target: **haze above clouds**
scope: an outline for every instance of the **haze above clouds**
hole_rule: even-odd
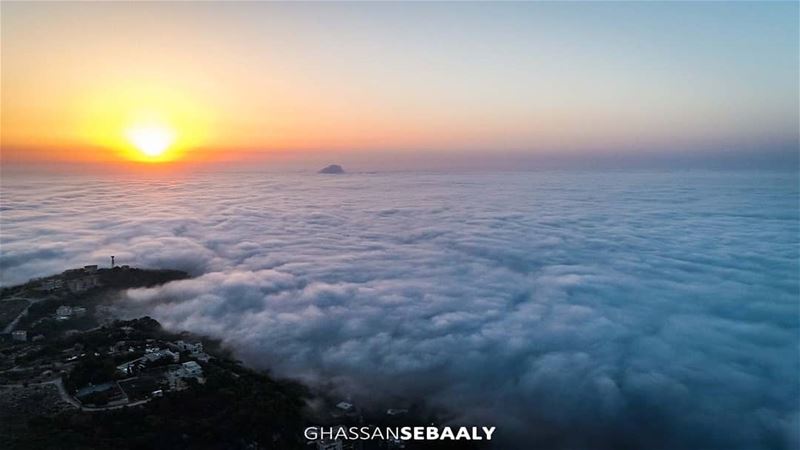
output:
[[[90,263],[105,264],[112,253],[122,265],[188,269],[196,278],[155,288],[129,291],[122,305],[129,314],[149,314],[171,328],[188,330],[225,339],[249,363],[313,383],[331,383],[358,402],[400,396],[421,396],[454,412],[454,420],[499,426],[497,434],[516,445],[534,442],[541,448],[797,448],[798,422],[798,182],[796,173],[714,172],[533,172],[529,173],[288,175],[258,174],[212,174],[175,177],[4,177],[2,216],[2,283],[8,284]]]

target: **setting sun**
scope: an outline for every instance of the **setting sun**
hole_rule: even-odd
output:
[[[155,158],[162,156],[173,142],[175,138],[174,132],[166,127],[160,126],[144,126],[142,127],[135,127],[128,130],[126,134],[129,141],[146,157]]]

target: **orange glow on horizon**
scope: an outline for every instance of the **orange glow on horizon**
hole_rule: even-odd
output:
[[[215,129],[209,109],[189,93],[177,90],[168,83],[126,81],[106,85],[89,97],[87,103],[79,105],[78,124],[79,133],[74,137],[75,147],[89,159],[94,159],[90,153],[100,151],[103,159],[150,163],[178,162],[185,159],[195,148],[207,146],[211,137],[208,130]]]

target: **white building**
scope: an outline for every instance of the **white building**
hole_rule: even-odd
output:
[[[167,349],[159,349],[157,348],[150,351],[143,356],[134,360],[122,364],[117,366],[117,371],[124,375],[131,375],[139,369],[143,367],[149,362],[153,362],[165,357],[171,358],[173,362],[177,362],[179,359],[179,355]]]
[[[173,352],[168,349],[162,349],[156,348],[151,351],[147,352],[143,357],[151,361],[155,361],[162,358],[167,357],[171,358],[176,363],[179,359],[179,355]]]
[[[27,331],[23,330],[16,330],[12,332],[12,340],[16,341],[20,341],[24,342],[27,341]]]
[[[350,411],[353,409],[353,405],[347,402],[341,401],[343,402],[339,402],[335,407],[344,411]]]
[[[57,307],[56,313],[57,317],[57,318],[63,320],[68,318],[72,316],[73,312],[73,311],[72,307],[64,305]]]
[[[83,307],[73,307],[62,305],[56,311],[56,315],[58,320],[64,320],[68,319],[72,317],[81,317],[85,315],[87,311],[87,309]]]
[[[197,362],[193,361],[189,361],[182,364],[182,368],[184,375],[184,377],[189,378],[197,378],[203,376],[203,372],[201,366]]]
[[[194,378],[198,383],[204,383],[203,372],[202,368],[196,361],[189,361],[173,368],[173,369],[166,373],[166,378],[171,390],[182,390],[187,387],[186,380]]]

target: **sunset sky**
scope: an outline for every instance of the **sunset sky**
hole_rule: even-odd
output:
[[[14,3],[2,3],[2,162],[116,162],[125,161],[248,162],[272,163],[307,160],[368,161],[379,166],[397,158],[409,161],[490,158],[495,155],[543,158],[631,155],[656,158],[677,154],[714,158],[746,154],[778,159],[793,158],[798,146],[798,3],[439,3],[409,4],[383,3]]]
[[[0,279],[14,341],[1,344],[0,380],[11,360],[16,384],[43,379],[47,358],[12,361],[15,355],[84,338],[66,337],[108,319],[150,317],[167,333],[213,341],[242,366],[276,377],[275,388],[305,396],[297,401],[282,394],[276,406],[229,428],[192,414],[161,426],[149,419],[164,408],[159,400],[104,419],[101,412],[64,412],[76,420],[27,419],[42,408],[19,408],[12,430],[24,430],[19,438],[0,423],[0,446],[7,435],[25,449],[50,440],[75,448],[115,448],[109,442],[210,447],[311,442],[301,433],[343,398],[376,427],[400,422],[497,427],[497,438],[481,448],[524,450],[623,449],[800,450],[800,94],[800,2],[719,0],[358,2],[186,1],[0,1]],[[113,283],[80,294],[72,292],[66,269],[98,265]],[[187,410],[211,397],[240,402],[209,384],[169,395],[170,402]],[[82,370],[118,357],[99,353],[66,367],[69,395],[82,393]],[[137,279],[156,280],[135,269],[181,270],[187,278],[135,289]],[[113,433],[121,419],[157,425],[134,440]],[[87,315],[71,322],[48,318],[62,304],[87,306]],[[280,425],[281,441],[253,426],[255,421]],[[229,364],[211,361],[201,367],[217,378]],[[28,293],[37,304],[11,323]],[[91,381],[117,387],[101,370]],[[409,408],[406,414],[389,418],[389,409]],[[154,383],[164,381],[149,371],[140,373]],[[320,168],[342,165],[336,176]],[[49,291],[63,277],[65,287]]]

